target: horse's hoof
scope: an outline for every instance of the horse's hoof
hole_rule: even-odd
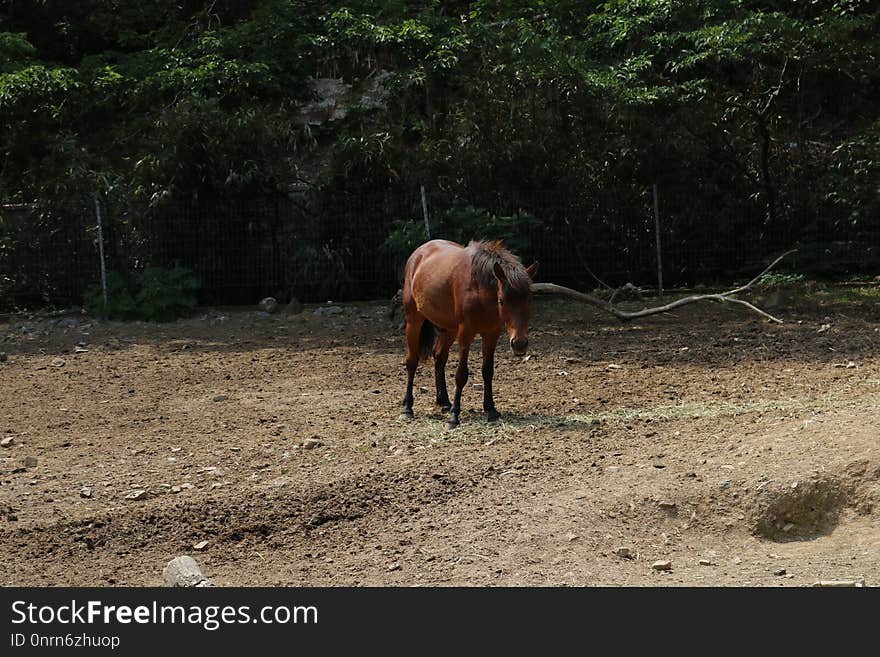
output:
[[[461,422],[455,421],[448,421],[446,427],[448,430],[452,430],[458,427],[460,423]]]
[[[414,416],[412,411],[408,411],[406,410],[400,413],[399,419],[406,420],[412,420]]]
[[[487,419],[490,423],[496,421],[500,419],[501,415],[498,411],[493,409],[494,410],[487,411]]]

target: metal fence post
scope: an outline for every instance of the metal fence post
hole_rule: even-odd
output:
[[[655,236],[657,260],[657,273],[659,297],[663,296],[662,254],[660,228],[660,221],[658,199],[658,192],[656,183],[652,185],[653,197],[653,203],[655,226]]]
[[[426,236],[426,240],[429,241],[431,240],[430,229],[425,189],[424,185],[421,185],[421,201],[422,205],[425,228]]]
[[[108,295],[104,246],[101,207],[97,193],[94,198],[98,236],[98,243],[100,260],[101,280],[103,296],[104,308],[108,307]]]

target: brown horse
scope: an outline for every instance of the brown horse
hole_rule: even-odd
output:
[[[406,363],[408,377],[402,417],[412,418],[414,374],[420,361],[433,354],[435,368],[436,402],[443,411],[452,409],[447,426],[451,429],[459,425],[461,395],[469,374],[467,363],[470,347],[477,333],[482,337],[483,351],[484,410],[491,422],[501,417],[494,405],[492,386],[495,348],[505,326],[515,355],[525,355],[528,344],[527,334],[531,311],[531,282],[537,270],[537,262],[527,268],[498,242],[471,242],[467,247],[445,240],[432,240],[417,248],[408,259],[404,273],[403,306],[406,323],[407,356]],[[457,338],[459,345],[459,363],[456,372],[454,402],[450,404],[446,385],[445,370],[450,348]]]

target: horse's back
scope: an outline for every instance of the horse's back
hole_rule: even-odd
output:
[[[438,239],[427,242],[416,249],[411,255],[406,264],[403,297],[405,311],[418,311],[429,321],[441,328],[452,330],[457,324],[455,301],[455,293],[456,277],[462,275],[462,265],[465,261],[465,247],[451,241]]]

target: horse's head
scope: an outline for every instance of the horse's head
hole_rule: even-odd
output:
[[[493,269],[498,282],[498,300],[500,316],[507,330],[510,340],[510,346],[516,356],[525,356],[528,346],[528,327],[531,315],[531,282],[538,269],[537,261],[525,269],[526,277],[519,276],[515,277],[507,275],[501,265],[496,263]]]

